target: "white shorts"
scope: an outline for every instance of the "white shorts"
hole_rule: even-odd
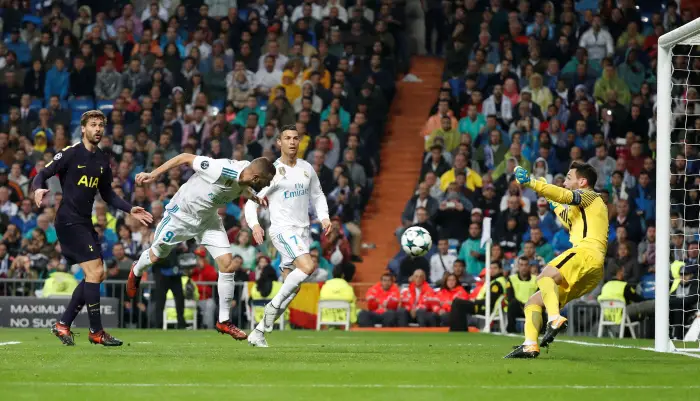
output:
[[[272,243],[280,254],[281,258],[280,268],[294,268],[293,261],[300,256],[309,253],[309,249],[311,242],[310,227],[304,228],[285,228],[284,231],[277,233],[270,232],[270,236]]]
[[[166,211],[163,218],[156,228],[155,236],[151,248],[155,256],[161,258],[166,256],[182,242],[187,241],[193,238],[199,243],[205,247],[209,253],[214,259],[226,254],[231,254],[230,244],[221,217],[217,214],[197,225],[193,225],[178,217],[178,207],[176,206],[171,209]]]

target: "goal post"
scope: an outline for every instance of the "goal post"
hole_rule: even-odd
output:
[[[670,338],[670,301],[671,270],[670,266],[672,245],[671,240],[671,191],[672,173],[671,169],[672,147],[679,144],[687,138],[687,132],[695,130],[694,126],[688,126],[687,116],[692,115],[697,116],[694,104],[689,106],[694,110],[688,111],[688,102],[682,98],[690,86],[687,79],[683,82],[673,83],[674,67],[674,56],[687,58],[687,63],[681,67],[686,68],[688,77],[693,67],[693,58],[700,58],[700,53],[693,55],[689,49],[694,45],[700,45],[700,17],[687,24],[661,36],[658,41],[657,66],[656,167],[657,171],[656,186],[656,233],[655,264],[656,268],[655,285],[655,350],[661,352],[670,352],[676,350]],[[684,112],[674,112],[674,103],[685,102]],[[673,178],[686,178],[687,165],[683,172],[677,172]],[[683,126],[676,126],[676,117],[685,115]],[[689,220],[688,216],[682,216],[682,229],[686,228],[685,223]],[[698,308],[691,305],[687,305],[689,312]],[[674,53],[674,47],[681,45],[679,53]],[[681,134],[682,140],[678,138],[674,139],[676,133]],[[688,231],[684,231],[684,238],[688,237]],[[694,322],[700,326],[700,319]],[[700,215],[692,218],[699,219]],[[700,144],[693,143],[696,147]]]

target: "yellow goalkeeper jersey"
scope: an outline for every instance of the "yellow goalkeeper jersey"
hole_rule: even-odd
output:
[[[570,240],[574,247],[582,247],[599,251],[604,255],[607,251],[607,245],[609,224],[607,207],[601,196],[592,190],[582,189],[572,191],[534,179],[528,185],[539,194],[552,201],[560,203],[553,211],[569,232]]]

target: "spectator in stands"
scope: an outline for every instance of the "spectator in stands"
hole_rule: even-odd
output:
[[[441,237],[437,242],[437,252],[432,255],[430,259],[430,282],[435,284],[442,281],[445,276],[453,272],[453,267],[454,263],[457,259],[457,256],[453,253],[449,252],[449,240]]]
[[[439,205],[437,200],[429,196],[429,189],[427,183],[424,182],[419,184],[417,194],[412,197],[406,204],[401,218],[403,227],[398,229],[396,233],[397,237],[400,237],[405,229],[419,222],[417,210],[419,208],[425,208],[429,216],[429,219],[434,219],[437,213]]]
[[[33,205],[30,199],[27,198],[22,200],[20,209],[14,214],[10,214],[10,223],[15,225],[19,229],[22,234],[25,234],[35,227],[37,223],[37,215],[33,211]],[[7,188],[0,188],[0,194],[7,194]]]
[[[508,325],[506,330],[510,333],[517,333],[516,324],[518,318],[524,318],[524,307],[528,300],[538,289],[536,282],[536,276],[532,274],[528,258],[522,256],[517,258],[517,270],[512,272],[508,277],[507,294],[507,301],[508,305],[507,316]]]
[[[599,62],[606,57],[613,56],[614,52],[614,46],[613,39],[609,32],[602,27],[602,19],[600,15],[594,15],[591,26],[588,30],[584,32],[579,41],[579,46],[587,50],[590,60]]]
[[[643,241],[638,244],[638,262],[641,268],[642,272],[648,272],[655,268],[655,250],[656,228],[654,224],[648,224],[647,226],[646,235]],[[673,247],[675,248],[675,243]]]
[[[53,67],[49,69],[46,75],[46,80],[44,86],[44,97],[47,103],[52,95],[57,95],[62,100],[67,99],[70,79],[70,75],[65,66],[65,62],[63,58],[57,57],[53,63]]]
[[[106,59],[100,72],[97,74],[94,92],[98,100],[112,100],[118,97],[122,90],[122,78],[119,72],[114,67],[112,59]]]
[[[452,130],[458,128],[458,122],[449,106],[449,101],[445,100],[438,103],[438,108],[437,113],[434,114],[429,118],[421,132],[422,137],[427,137],[434,131],[442,127],[442,117],[446,115],[450,117],[451,125]]]
[[[458,182],[453,182],[448,187],[440,202],[438,210],[434,222],[440,226],[440,234],[444,237],[457,239],[460,242],[467,238],[468,232],[466,229],[470,221],[470,215],[473,205],[470,200],[466,198],[464,194],[459,191]],[[460,172],[456,177],[463,177],[464,172]]]
[[[535,244],[531,241],[525,241],[522,246],[522,250],[519,256],[524,256],[529,262],[531,267],[534,271],[539,273],[545,266],[546,262],[542,256],[537,253],[537,248]]]
[[[339,266],[345,271],[344,275],[348,277],[354,276],[355,267],[352,263],[352,254],[350,242],[345,235],[342,226],[342,220],[336,216],[331,219],[332,223],[332,227],[329,234],[321,237],[321,245],[323,252],[323,256],[326,260],[330,261],[333,266]]]
[[[459,259],[464,260],[467,268],[467,273],[471,275],[478,275],[480,271],[484,268],[485,252],[484,248],[481,244],[482,227],[477,223],[471,223],[469,226],[469,238],[461,244],[459,255]]]
[[[431,172],[437,176],[441,176],[450,169],[450,167],[443,155],[444,148],[442,144],[434,143],[429,149],[429,155],[426,155],[421,171],[421,179],[424,179],[427,173]]]
[[[435,327],[438,323],[435,311],[439,309],[439,301],[435,293],[426,280],[425,270],[417,269],[412,275],[409,280],[410,282],[409,286],[401,291],[401,298],[400,307],[397,312],[398,314],[398,327],[406,327],[410,322],[415,322],[421,327]]]
[[[617,217],[611,223],[611,229],[616,229],[621,226],[625,227],[630,240],[637,243],[642,239],[643,235],[640,218],[634,213],[630,209],[629,201],[626,199],[618,199],[616,202],[616,209]]]
[[[231,251],[233,255],[239,255],[243,261],[242,267],[248,270],[252,270],[254,268],[256,261],[256,250],[251,244],[252,238],[249,231],[241,229],[238,233],[235,239],[235,243],[231,245]]]
[[[617,247],[617,251],[614,257],[608,259],[605,277],[608,280],[614,278],[618,268],[624,269],[624,280],[635,286],[638,284],[643,273],[640,265],[635,257],[630,253],[630,249],[627,243],[620,243]],[[697,244],[695,244],[695,252],[697,255]],[[692,249],[692,245],[689,249],[689,253]]]
[[[459,299],[466,300],[468,297],[466,290],[461,286],[459,280],[455,274],[448,273],[446,274],[440,289],[436,295],[440,303],[439,309],[437,313],[440,326],[449,326],[450,322],[450,314],[453,303],[455,299]]]
[[[377,324],[381,324],[384,327],[395,327],[398,323],[398,319],[397,309],[399,305],[400,297],[399,289],[397,285],[393,283],[393,279],[390,274],[386,273],[382,275],[380,282],[370,287],[366,294],[367,310],[361,310],[358,315],[358,323],[360,327],[372,327]]]
[[[485,314],[486,298],[486,290],[490,291],[491,309],[499,302],[502,302],[502,298],[506,293],[509,283],[503,275],[503,268],[498,262],[492,262],[490,267],[491,281],[491,288],[486,288],[482,286],[474,300],[465,300],[458,298],[453,301],[449,317],[450,331],[467,331],[469,326],[473,326],[475,322],[470,319],[472,314]]]

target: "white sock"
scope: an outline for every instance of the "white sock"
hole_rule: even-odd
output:
[[[523,345],[527,346],[531,345],[535,345],[536,343],[536,341],[530,340],[525,340],[523,344]]]
[[[148,269],[152,264],[150,256],[150,248],[143,251],[136,264],[134,268],[134,274],[139,277],[142,277],[143,271]]]
[[[280,307],[281,310],[286,310],[291,302],[292,302],[298,293],[298,292],[295,291],[286,298],[282,303]]]
[[[234,277],[234,273],[227,273],[219,272],[218,281],[219,309],[219,322],[224,322],[230,320],[230,311],[235,289]]]
[[[298,293],[299,292],[293,292],[290,296],[285,299],[282,303],[279,310],[279,316],[281,316],[287,309],[290,303],[291,303]],[[264,330],[264,319],[263,319],[256,325],[255,329],[260,331],[263,332]]]
[[[290,273],[288,274],[278,293],[274,297],[271,302],[273,307],[278,308],[282,308],[283,304],[286,299],[291,297],[292,294],[296,292],[299,287],[309,276],[300,269],[295,269]]]
[[[548,323],[553,321],[561,317],[560,315],[556,315],[552,316],[548,316]]]

